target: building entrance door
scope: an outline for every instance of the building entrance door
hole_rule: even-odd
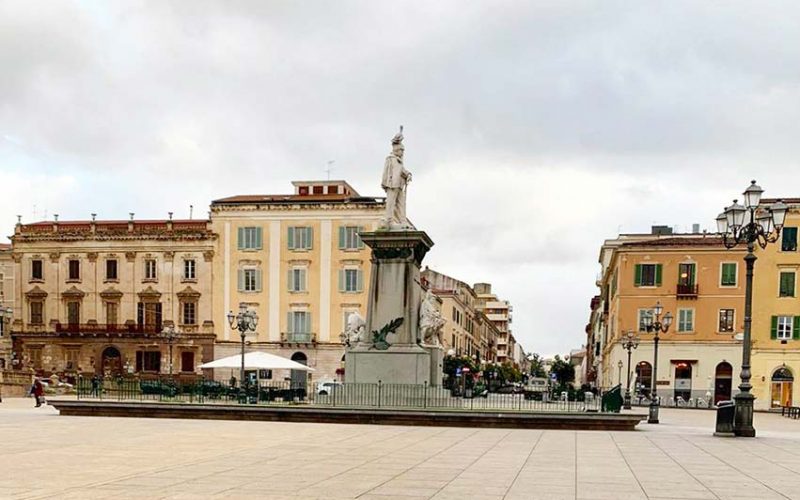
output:
[[[772,377],[771,392],[771,407],[776,408],[786,406],[792,406],[793,375],[789,369],[785,367],[782,367],[775,371]]]
[[[675,376],[674,397],[677,401],[680,397],[683,401],[687,401],[691,398],[692,378],[692,367],[690,363],[684,362],[680,362],[675,365]]]
[[[307,384],[307,372],[298,370],[291,370],[291,382],[292,388],[304,389],[305,391]],[[291,356],[291,360],[304,365],[307,365],[307,356],[301,352],[297,352]]]
[[[722,362],[717,365],[715,373],[715,378],[714,403],[715,405],[722,401],[730,400],[732,388],[733,370],[731,365],[726,362]]]
[[[101,375],[106,376],[117,376],[122,374],[122,366],[121,355],[118,349],[112,346],[105,348],[102,353],[101,360]]]

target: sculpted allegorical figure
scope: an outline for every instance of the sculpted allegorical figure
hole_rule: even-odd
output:
[[[386,159],[382,180],[382,187],[386,192],[386,215],[381,226],[386,229],[410,229],[414,227],[406,219],[406,188],[412,177],[411,173],[404,168],[403,161],[404,152],[402,127],[392,140],[392,152]]]
[[[428,289],[422,302],[420,308],[420,316],[419,327],[422,334],[423,343],[427,345],[441,346],[441,330],[446,323],[436,305],[437,300],[432,291]]]
[[[345,332],[345,341],[348,346],[352,346],[362,342],[366,341],[365,334],[366,324],[364,318],[357,312],[350,314],[347,321],[347,326]]]

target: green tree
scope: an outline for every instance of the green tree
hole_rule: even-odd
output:
[[[566,390],[575,379],[575,367],[567,360],[561,359],[559,355],[555,355],[551,368],[550,373],[555,375],[557,386],[557,390],[560,391]]]
[[[532,377],[543,378],[547,376],[542,358],[538,353],[534,353],[529,357],[530,363],[530,368],[529,372]]]

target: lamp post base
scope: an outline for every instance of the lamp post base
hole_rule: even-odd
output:
[[[648,422],[650,424],[659,424],[659,403],[656,401],[651,402],[649,407]]]
[[[734,397],[735,405],[734,434],[739,437],[755,437],[756,433],[753,424],[753,410],[755,397],[750,392],[741,392]]]
[[[631,395],[629,390],[625,393],[623,405],[623,409],[629,410],[632,409],[631,399]]]

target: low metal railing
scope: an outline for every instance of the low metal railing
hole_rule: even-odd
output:
[[[546,393],[490,393],[484,390],[466,390],[461,394],[438,386],[405,384],[342,384],[338,383],[321,386],[318,393],[308,387],[289,381],[271,381],[257,385],[247,385],[241,387],[220,381],[201,379],[189,381],[166,377],[151,379],[123,378],[78,378],[76,385],[78,399],[83,400],[93,399],[127,401],[157,401],[214,404],[308,404],[323,407],[374,408],[537,412],[601,412],[601,394],[582,393],[579,400],[570,400],[566,397],[552,397]]]

